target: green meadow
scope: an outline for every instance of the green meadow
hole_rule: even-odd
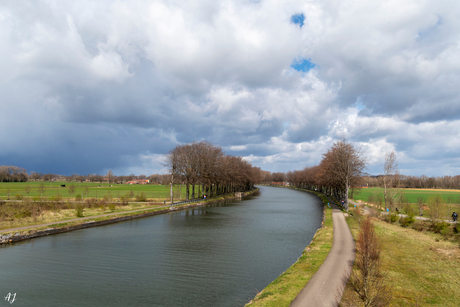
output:
[[[417,203],[418,198],[423,197],[425,204],[430,196],[440,195],[443,199],[446,204],[460,204],[460,190],[453,190],[431,189],[399,189],[397,190],[403,193],[408,203]],[[355,189],[353,196],[353,200],[361,200],[365,202],[369,200],[369,195],[374,195],[374,199],[379,194],[383,200],[383,195],[384,189],[382,188],[372,187],[374,188],[369,188]]]
[[[170,185],[156,185],[152,184],[142,185],[112,184],[112,187],[106,182],[102,183],[86,182],[24,182],[9,182],[5,183],[0,183],[0,199],[7,200],[11,200],[20,199],[25,197],[38,198],[38,197],[47,199],[52,197],[69,198],[74,198],[80,195],[82,199],[91,198],[104,198],[102,197],[118,198],[129,195],[131,199],[142,193],[149,199],[162,200],[169,199],[170,189]],[[185,199],[185,188],[177,185],[174,188],[174,195],[175,199],[179,199],[179,192],[181,195],[180,199]],[[198,197],[199,187],[195,188],[196,197]],[[64,184],[66,187],[59,187]]]

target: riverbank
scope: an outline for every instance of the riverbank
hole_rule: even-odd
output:
[[[250,307],[271,306],[275,307],[282,306],[289,306],[291,302],[295,299],[298,294],[306,285],[323,263],[332,247],[333,237],[332,209],[327,206],[329,202],[325,196],[313,191],[301,190],[313,194],[320,198],[323,204],[323,220],[322,227],[318,229],[310,243],[304,250],[300,258],[289,268],[260,292],[245,306]]]
[[[97,215],[76,219],[56,221],[50,223],[0,230],[0,244],[9,244],[25,240],[51,235],[87,228],[101,226],[129,220],[141,218],[177,211],[203,206],[229,199],[238,199],[252,194],[258,191],[257,188],[251,191],[235,193],[230,195],[225,195],[194,203],[175,205],[169,205],[160,207],[148,208],[124,212],[111,213],[102,215]]]

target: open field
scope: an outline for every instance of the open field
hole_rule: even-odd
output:
[[[443,199],[445,203],[454,204],[460,204],[460,190],[431,189],[398,189],[404,193],[404,195],[409,203],[417,203],[417,198],[422,197],[426,202],[429,197],[440,194]],[[353,199],[357,200],[361,200],[367,202],[370,195],[379,195],[383,198],[383,188],[377,188],[363,188],[359,190],[354,191]]]
[[[382,246],[381,253],[383,265],[382,269],[387,275],[386,284],[391,286],[393,297],[390,306],[459,306],[460,272],[460,250],[458,242],[443,241],[441,235],[429,232],[420,232],[413,229],[404,228],[396,224],[391,224],[375,219],[373,223]],[[359,229],[359,216],[346,218],[355,238]],[[351,291],[347,287],[346,291]]]
[[[253,306],[270,306],[274,307],[285,306],[289,306],[291,302],[305,286],[319,268],[326,258],[332,246],[333,238],[332,209],[326,209],[326,217],[324,227],[318,230],[309,246],[304,251],[299,259],[289,268],[258,294],[246,307]],[[322,195],[323,203],[328,203],[327,199]]]
[[[73,198],[80,194],[82,198],[104,198],[102,197],[119,198],[128,195],[132,198],[143,192],[146,198],[159,201],[169,199],[170,185],[152,185],[154,184],[142,185],[112,184],[111,188],[108,183],[81,182],[27,182],[23,183],[9,182],[7,183],[0,183],[0,199],[7,200],[12,200],[25,197],[38,198],[36,197],[45,198],[55,197],[66,198]],[[174,197],[179,200],[179,191],[180,189],[181,199],[185,199],[185,188],[177,185],[174,188]],[[76,189],[71,194],[71,185]],[[196,187],[196,196],[198,196],[198,187]],[[60,187],[60,185],[65,185],[65,187]]]

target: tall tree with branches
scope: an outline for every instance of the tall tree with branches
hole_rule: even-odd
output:
[[[335,190],[340,198],[344,199],[344,207],[348,212],[348,195],[350,187],[358,185],[362,183],[362,179],[367,162],[361,149],[353,144],[348,142],[344,138],[334,143],[332,147],[324,154],[320,166],[322,169],[322,176],[326,186],[329,186]]]
[[[384,194],[385,210],[388,208],[388,204],[393,202],[396,197],[396,193],[394,193],[393,189],[399,180],[399,173],[397,160],[396,155],[394,151],[390,151],[385,154],[384,170],[383,177]]]

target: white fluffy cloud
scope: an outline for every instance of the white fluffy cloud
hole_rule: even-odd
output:
[[[30,171],[68,173],[106,172],[109,168],[121,173],[162,171],[160,156],[179,143],[205,139],[222,146],[230,154],[242,155],[254,164],[271,171],[287,171],[318,163],[323,152],[338,138],[345,137],[362,145],[369,157],[370,172],[379,174],[385,150],[396,150],[404,173],[433,175],[454,174],[460,172],[460,160],[455,153],[459,151],[460,77],[460,22],[456,15],[460,4],[454,1],[387,1],[383,2],[355,1],[191,1],[59,1],[44,0],[40,1],[11,1],[0,4],[0,107],[1,143],[0,156],[2,163],[26,167]],[[290,64],[304,58],[316,66],[307,72],[294,70]],[[291,22],[291,16],[302,13],[305,18],[303,26]]]

